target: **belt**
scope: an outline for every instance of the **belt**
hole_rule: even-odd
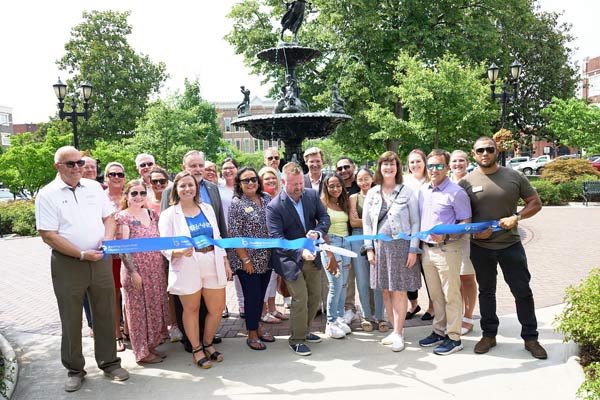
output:
[[[197,252],[206,253],[210,252],[214,250],[214,245],[210,245],[203,248],[199,248],[201,249],[195,248],[196,253]]]
[[[436,243],[434,243],[422,242],[426,245],[431,248],[434,247],[441,247],[448,244],[454,243],[459,241],[461,239],[457,239],[449,240],[447,239],[442,242]]]

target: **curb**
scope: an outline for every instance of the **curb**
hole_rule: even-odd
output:
[[[15,389],[17,384],[19,368],[15,352],[10,344],[0,332],[0,350],[5,360],[5,371],[4,376],[0,377],[4,381],[6,385],[6,398],[10,400]]]

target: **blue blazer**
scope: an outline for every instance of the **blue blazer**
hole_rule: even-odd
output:
[[[330,224],[330,218],[316,191],[312,189],[305,189],[301,198],[306,226],[306,230],[293,204],[284,189],[268,204],[266,214],[268,230],[271,237],[292,240],[306,237],[307,231],[314,230],[320,232],[322,236],[327,234]],[[304,263],[302,256],[303,249],[294,250],[274,249],[275,261],[274,265],[275,271],[285,279],[293,282],[298,278]],[[321,258],[317,256],[314,261],[318,267],[322,268]]]

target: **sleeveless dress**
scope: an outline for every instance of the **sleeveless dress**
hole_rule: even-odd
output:
[[[163,255],[158,251],[133,253],[131,257],[142,279],[142,289],[138,290],[134,286],[129,272],[125,266],[121,269],[121,282],[126,293],[125,302],[131,342],[136,361],[143,359],[151,354],[150,350],[161,344],[163,338],[168,335],[167,328],[169,317],[167,290],[167,279],[165,273]],[[153,210],[143,209],[148,211],[150,215],[150,226],[145,226],[134,216],[126,210],[121,211],[116,214],[117,224],[129,226],[130,238],[140,238],[159,237],[158,224],[158,216]]]

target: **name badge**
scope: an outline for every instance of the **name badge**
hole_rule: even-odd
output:
[[[483,187],[481,186],[475,186],[473,187],[472,188],[472,192],[475,193],[483,191]]]
[[[132,221],[132,225],[135,226],[140,226],[141,224],[141,222],[137,220],[133,220],[135,221]]]

